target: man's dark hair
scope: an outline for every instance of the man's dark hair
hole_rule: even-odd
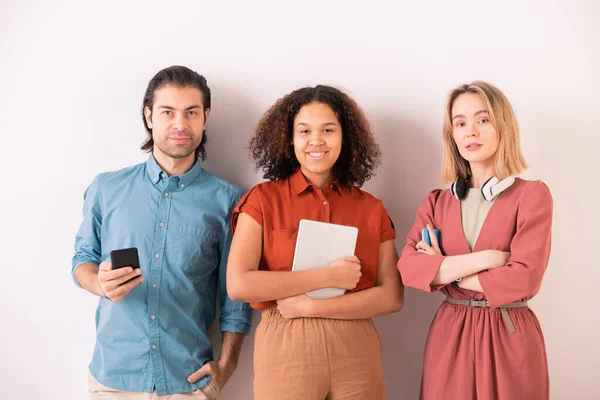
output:
[[[142,118],[148,137],[140,148],[148,152],[152,151],[154,143],[152,135],[152,129],[147,125],[144,110],[146,106],[152,111],[154,103],[154,95],[156,90],[160,89],[166,85],[172,85],[181,88],[190,87],[195,88],[201,91],[203,99],[203,112],[206,120],[206,112],[211,106],[211,93],[205,77],[186,67],[182,66],[171,66],[160,71],[152,78],[148,84],[143,100],[142,109]],[[206,160],[206,153],[205,144],[207,140],[206,128],[202,136],[201,142],[196,151],[196,155],[202,160]]]

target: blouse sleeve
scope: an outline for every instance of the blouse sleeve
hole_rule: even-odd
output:
[[[434,223],[434,212],[436,203],[441,191],[438,189],[431,192],[427,195],[417,212],[415,223],[408,233],[406,243],[399,260],[397,266],[401,274],[403,282],[406,286],[432,293],[441,289],[444,285],[433,285],[431,284],[440,267],[441,264],[446,257],[442,255],[434,256],[418,252],[415,245],[421,240],[421,231],[428,224],[435,228]]]
[[[524,188],[522,196],[519,202],[516,232],[511,242],[510,251],[511,255],[508,264],[503,267],[480,272],[478,276],[485,295],[493,308],[533,296],[538,293],[549,260],[551,243],[551,231],[553,207],[553,201],[548,187],[540,181],[528,182],[528,187]]]

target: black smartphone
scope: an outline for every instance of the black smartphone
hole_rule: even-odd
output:
[[[113,270],[129,266],[135,269],[140,267],[138,252],[137,248],[128,248],[124,249],[114,250],[110,252],[110,256]]]

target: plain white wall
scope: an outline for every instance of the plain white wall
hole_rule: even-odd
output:
[[[2,0],[0,7],[0,122],[1,154],[0,397],[6,399],[82,399],[87,397],[86,370],[93,351],[95,297],[75,287],[69,275],[74,236],[80,222],[83,191],[97,173],[121,168],[147,159],[138,149],[145,135],[139,111],[145,85],[157,70],[175,64],[187,65],[206,76],[213,92],[213,108],[210,121],[207,169],[246,188],[262,180],[249,161],[246,148],[258,118],[277,98],[303,85],[334,84],[350,92],[366,112],[383,148],[383,164],[365,189],[382,198],[397,228],[399,250],[425,192],[439,186],[443,98],[451,87],[479,78],[498,84],[516,107],[522,130],[522,147],[531,168],[522,176],[546,181],[554,195],[555,205],[552,258],[540,294],[531,302],[546,335],[553,399],[598,399],[600,324],[595,293],[600,277],[598,256],[597,151],[600,145],[599,102],[600,7],[596,1],[565,1],[493,2],[471,1],[436,2],[260,1],[247,2],[151,1],[58,2]],[[418,396],[423,347],[431,318],[441,298],[407,289],[405,309],[401,313],[375,319],[383,341],[388,399],[414,399]],[[224,391],[224,399],[251,399],[253,335],[246,339],[239,367]]]

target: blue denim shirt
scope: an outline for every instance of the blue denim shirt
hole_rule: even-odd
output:
[[[115,303],[104,297],[100,297],[95,317],[97,338],[90,371],[97,381],[114,389],[138,392],[155,392],[159,395],[189,392],[208,383],[209,375],[194,384],[187,383],[186,377],[214,358],[207,332],[215,318],[217,293],[219,293],[221,331],[248,333],[251,326],[251,310],[248,304],[231,301],[226,292],[226,267],[232,234],[230,228],[231,214],[242,193],[241,189],[213,175],[201,168],[199,160],[186,174],[168,177],[151,155],[146,163],[116,171],[98,175],[86,191],[84,197],[84,218],[76,237],[72,273],[82,264],[109,261],[112,250],[137,246],[144,281],[119,302]]]

